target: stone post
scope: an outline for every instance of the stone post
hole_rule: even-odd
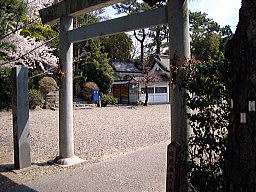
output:
[[[13,105],[12,109],[13,117],[13,130],[14,152],[14,169],[20,169],[32,166],[31,165],[30,144],[30,134],[28,121],[29,119],[29,112],[28,89],[28,69],[29,68],[25,67],[18,66],[13,68],[13,86],[12,101]]]
[[[60,68],[63,74],[63,75],[60,79],[59,103],[60,108],[59,109],[59,149],[60,155],[53,161],[56,163],[65,166],[74,165],[72,164],[80,163],[82,160],[75,156],[74,151],[73,125],[73,72],[72,68],[73,60],[73,43],[68,43],[67,38],[67,31],[72,30],[73,28],[73,17],[61,17],[60,20]]]
[[[179,87],[178,83],[179,81],[179,77],[174,69],[181,67],[185,57],[190,58],[189,28],[189,19],[188,4],[187,0],[168,0],[168,23],[170,31],[169,38],[169,48],[170,56],[171,76],[170,96],[171,108],[171,143],[168,147],[167,158],[167,191],[178,192],[183,192],[187,191],[187,177],[181,163],[184,160],[185,156],[180,154],[185,151],[184,150],[187,143],[188,135],[189,137],[190,132],[187,126],[187,121],[185,117],[186,109],[184,105],[183,98],[185,90]]]

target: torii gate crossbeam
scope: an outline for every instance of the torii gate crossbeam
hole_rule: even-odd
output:
[[[71,43],[87,40],[93,38],[99,37],[116,34],[118,33],[131,31],[139,29],[152,27],[154,26],[163,25],[168,23],[167,7],[161,7],[159,8],[143,12],[110,20],[82,27],[69,31],[68,32],[68,41]],[[152,18],[150,19],[147,18]]]

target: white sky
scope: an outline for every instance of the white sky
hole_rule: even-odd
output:
[[[199,11],[207,13],[209,18],[210,18],[217,22],[222,27],[226,25],[230,25],[233,32],[235,32],[236,26],[238,22],[239,18],[239,9],[241,6],[241,0],[190,0],[189,3],[189,7],[191,11]],[[111,8],[107,8],[107,12],[110,16],[111,18],[120,17],[120,15],[114,15],[115,11]]]
[[[238,22],[239,18],[239,10],[241,6],[241,0],[191,0],[189,3],[189,7],[191,11],[199,11],[207,13],[209,18],[210,18],[217,22],[220,26],[230,25],[233,32],[235,32],[236,26]]]

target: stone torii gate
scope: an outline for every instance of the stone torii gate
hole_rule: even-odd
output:
[[[168,155],[167,191],[186,191],[186,175],[182,169],[180,170],[178,165],[179,159],[179,151],[182,150],[187,141],[188,132],[183,101],[184,90],[180,89],[176,81],[178,77],[174,69],[181,66],[184,57],[189,58],[190,56],[189,33],[188,4],[187,0],[168,0],[168,6],[155,9],[98,23],[74,29],[73,28],[73,17],[124,1],[126,0],[65,0],[39,11],[43,24],[53,24],[60,20],[60,55],[61,71],[66,74],[61,80],[60,84],[59,105],[60,103],[59,114],[59,155],[55,160],[56,163],[66,166],[72,165],[83,161],[75,155],[74,151],[73,128],[73,84],[72,79],[73,47],[73,43],[93,38],[99,37],[145,28],[161,25],[168,24],[170,29],[169,42],[171,77],[173,79],[170,91],[171,99],[171,143],[168,147]]]

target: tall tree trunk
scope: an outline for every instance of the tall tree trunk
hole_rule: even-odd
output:
[[[156,54],[160,54],[161,46],[162,43],[160,35],[161,29],[159,26],[157,27],[156,28],[156,34],[155,38],[156,44]]]
[[[232,76],[231,89],[231,96],[233,100],[233,108],[231,112],[231,117],[228,138],[227,150],[225,154],[224,183],[224,187],[223,191],[228,192],[256,192],[256,112],[249,110],[248,106],[250,101],[256,101],[256,0],[242,0],[242,6],[240,10],[239,21],[236,32],[231,40],[227,43],[225,56],[231,61],[231,72]],[[244,122],[241,121],[241,116],[244,116]]]
[[[141,49],[140,61],[143,63],[144,57],[144,42],[146,37],[145,30],[146,29],[142,29],[142,37],[140,40],[136,33],[134,30],[134,35],[137,41],[139,41],[141,45],[140,47]],[[143,69],[144,71],[144,68]]]
[[[149,99],[148,91],[148,87],[149,86],[145,85],[145,101],[144,106],[147,106],[148,104],[148,97]]]

